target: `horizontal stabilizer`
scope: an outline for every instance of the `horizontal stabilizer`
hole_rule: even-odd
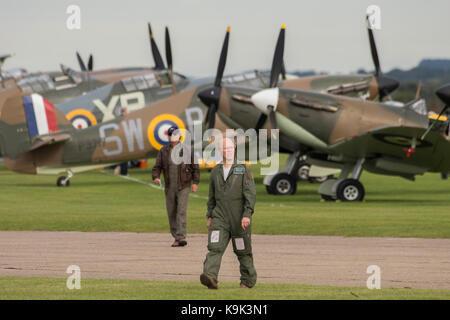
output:
[[[48,145],[64,142],[70,140],[71,136],[72,135],[65,133],[61,133],[63,134],[57,134],[49,136],[40,137],[36,138],[29,151],[32,151]]]

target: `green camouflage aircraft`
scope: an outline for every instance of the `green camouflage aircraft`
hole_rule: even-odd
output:
[[[54,104],[62,103],[71,99],[77,97],[97,88],[119,81],[122,79],[147,75],[151,74],[160,81],[161,85],[167,85],[171,86],[172,80],[176,81],[180,81],[185,78],[183,75],[175,74],[175,79],[170,79],[169,73],[170,65],[167,69],[164,64],[154,39],[150,24],[148,24],[148,29],[151,49],[155,65],[154,68],[138,67],[115,68],[93,71],[93,57],[91,54],[86,65],[77,51],[76,56],[81,70],[80,72],[60,64],[61,71],[29,73],[22,73],[15,75],[17,73],[1,73],[1,88],[5,88],[13,87],[24,92],[29,92],[38,93],[45,98]],[[0,68],[5,59],[9,58],[12,55],[0,55]]]
[[[207,87],[211,85],[213,78],[194,79],[188,79],[178,74],[172,72],[173,63],[169,33],[166,26],[165,36],[167,69],[165,69],[158,47],[152,36],[152,51],[155,62],[161,71],[157,73],[142,74],[111,83],[77,98],[56,105],[77,128],[82,129],[111,119],[121,114],[121,110],[125,107],[128,112],[137,110],[183,90],[203,86]],[[327,93],[361,97],[365,99],[383,99],[398,87],[398,82],[382,75],[376,47],[372,31],[368,27],[371,50],[376,72],[372,75],[320,75],[305,77],[297,77],[282,71],[282,80],[279,87],[288,88],[310,90]],[[270,73],[255,70],[222,77],[223,84],[232,84],[260,88],[268,87]],[[53,102],[49,97],[44,95],[44,97]],[[217,117],[214,121],[220,121]],[[225,127],[221,123],[220,128]]]
[[[388,104],[362,100],[349,97],[288,88],[278,88],[277,84],[283,63],[285,28],[283,24],[279,37],[273,61],[270,78],[270,88],[261,90],[242,86],[220,84],[225,65],[228,42],[228,34],[222,50],[215,85],[198,93],[200,100],[210,109],[210,116],[217,114],[224,123],[233,129],[279,129],[279,137],[280,151],[289,152],[295,160],[300,155],[306,156],[308,163],[330,168],[338,168],[342,170],[338,179],[328,179],[320,185],[319,192],[324,200],[360,201],[364,199],[365,191],[359,179],[363,170],[379,174],[392,175],[414,180],[415,175],[427,172],[450,172],[450,142],[441,133],[441,127],[448,127],[448,122],[439,121],[440,116],[430,124],[425,105],[420,100],[414,101],[400,108]],[[265,183],[270,193],[289,194],[295,192],[296,180],[293,173],[295,162],[293,166],[266,179]],[[436,94],[446,104],[441,114],[450,106],[450,85],[439,89]]]
[[[13,55],[9,54],[0,54],[0,89],[10,85],[12,84],[14,79],[18,79],[19,78],[27,73],[27,71],[22,69],[18,69],[16,73],[16,70],[13,70],[3,71],[3,66],[5,61]]]
[[[128,160],[153,156],[167,141],[166,129],[172,125],[192,130],[193,126],[200,124],[204,127],[205,117],[210,127],[215,125],[216,113],[211,111],[205,116],[206,107],[201,104],[198,95],[206,85],[187,89],[134,112],[116,117],[79,131],[75,129],[63,114],[50,102],[38,94],[24,93],[16,89],[5,90],[0,96],[0,122],[1,142],[5,163],[10,169],[18,172],[40,174],[57,174],[67,171],[67,177],[58,177],[58,185],[68,185],[73,173],[122,162]],[[215,82],[222,83],[223,72]],[[244,74],[244,80],[251,80]],[[234,127],[227,123],[225,127]]]
[[[166,26],[165,37],[167,67],[165,66],[151,29],[150,24],[148,24],[150,42],[155,68],[128,68],[93,71],[93,58],[91,54],[86,65],[77,51],[77,58],[80,66],[81,72],[62,66],[63,72],[57,72],[32,75],[22,79],[15,85],[9,87],[11,91],[33,92],[38,93],[57,106],[75,126],[80,129],[109,120],[119,115],[124,108],[128,111],[134,111],[157,101],[168,97],[178,91],[203,85],[208,86],[212,82],[212,78],[198,79],[189,79],[178,73],[173,72],[171,45],[168,28]],[[307,77],[296,77],[286,73],[283,69],[281,87],[301,89],[360,97],[371,99],[382,98],[394,90],[399,85],[396,81],[385,77],[381,74],[375,42],[369,28],[369,33],[372,55],[376,71],[375,75],[319,75]],[[242,85],[260,88],[267,87],[269,83],[269,72],[250,71],[244,73],[227,76],[222,79],[224,83]]]

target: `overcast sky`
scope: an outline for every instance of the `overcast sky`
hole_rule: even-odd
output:
[[[6,62],[4,68],[24,67],[31,71],[46,71],[59,69],[59,62],[78,68],[75,55],[77,49],[85,59],[92,52],[95,59],[95,69],[130,66],[153,66],[153,61],[150,54],[146,22],[150,21],[160,49],[164,56],[164,26],[170,26],[175,71],[194,76],[215,75],[221,46],[227,25],[232,26],[226,73],[252,69],[270,69],[276,39],[282,22],[287,25],[285,56],[287,70],[306,70],[327,71],[331,73],[346,73],[362,68],[373,69],[365,24],[365,13],[368,5],[375,4],[381,8],[381,29],[375,35],[380,53],[382,68],[387,71],[394,67],[405,69],[413,67],[423,58],[450,58],[450,1],[444,0],[318,0],[312,1],[290,0],[137,0],[68,0],[1,0],[0,21],[0,53],[15,53],[14,57]],[[73,4],[81,8],[81,30],[67,30],[66,23],[68,18],[67,7]]]

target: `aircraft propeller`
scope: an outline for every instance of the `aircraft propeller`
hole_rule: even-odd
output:
[[[208,112],[206,119],[208,124],[208,128],[214,128],[215,122],[215,118],[220,98],[221,88],[221,83],[226,63],[230,31],[230,27],[228,27],[226,33],[221,52],[218,67],[214,84],[214,86],[203,90],[198,93],[198,97],[203,103],[209,107]]]
[[[173,94],[176,94],[176,87],[174,82],[173,71],[173,65],[172,54],[170,36],[168,27],[166,27],[165,30],[165,40],[166,60],[167,64],[170,74],[170,78],[172,85]]]
[[[161,70],[165,69],[165,66],[158,48],[156,43],[153,37],[153,35],[150,23],[148,23],[148,28],[150,43],[152,53],[155,65],[155,69],[157,70]]]
[[[91,53],[88,60],[88,65],[87,69],[86,66],[83,60],[78,52],[76,52],[76,56],[81,70],[83,72],[91,72],[93,69],[93,56]]]
[[[284,23],[281,27],[274,54],[271,71],[270,78],[270,88],[276,88],[277,86],[280,75],[284,69],[284,61],[283,57],[284,53],[285,31],[285,26]],[[276,129],[277,127],[275,111],[278,103],[278,97],[274,103],[267,106],[267,110],[269,111],[269,120],[271,125],[271,129]]]
[[[369,39],[372,58],[375,68],[375,77],[377,81],[378,87],[379,100],[382,101],[385,96],[389,97],[389,94],[395,90],[399,87],[399,82],[396,80],[383,75],[381,68],[377,49],[374,37],[373,31],[370,24],[369,18],[367,15],[367,26]]]
[[[94,64],[93,60],[93,56],[94,55],[90,54],[87,67],[88,67],[88,70],[91,71],[93,70],[93,62]]]
[[[273,59],[270,77],[270,82],[269,89],[265,89],[258,92],[252,95],[251,99],[253,104],[264,113],[268,113],[270,125],[271,129],[277,129],[276,112],[276,108],[278,104],[279,90],[277,86],[280,75],[284,70],[284,61],[283,57],[284,53],[285,31],[285,25],[283,24],[280,31],[275,50]],[[276,135],[272,135],[274,139]]]

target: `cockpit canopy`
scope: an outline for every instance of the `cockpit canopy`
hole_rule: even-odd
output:
[[[171,86],[170,73],[167,71],[160,72],[154,73],[149,73],[144,75],[127,78],[121,80],[124,87],[127,92],[141,90],[145,90],[151,88],[155,88],[162,87]],[[176,73],[173,74],[174,83],[177,84],[183,81],[186,78]]]
[[[42,92],[54,89],[55,87],[54,83],[49,75],[45,74],[40,74],[40,75],[28,77],[22,79],[17,82],[17,84],[21,89],[22,91],[27,92]]]

